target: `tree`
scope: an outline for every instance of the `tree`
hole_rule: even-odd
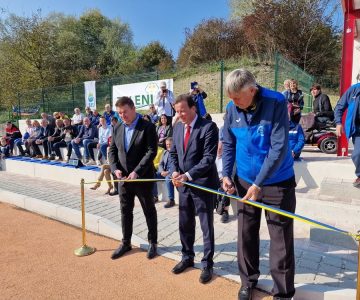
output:
[[[252,3],[254,12],[242,17],[242,26],[249,45],[253,48],[253,52],[258,56],[264,56],[271,57],[277,51],[283,54],[284,56],[298,65],[306,71],[315,75],[323,74],[339,66],[341,45],[340,40],[340,32],[332,23],[332,14],[328,8],[331,0],[261,0]]]
[[[204,20],[192,30],[187,29],[186,34],[186,39],[184,44],[180,50],[177,64],[181,67],[194,66],[202,63],[235,57],[243,55],[246,48],[243,31],[238,21],[226,21],[222,19],[211,19],[209,20]]]
[[[171,52],[166,49],[159,41],[153,41],[148,44],[140,49],[138,57],[138,63],[139,69],[142,69],[146,71],[150,71],[159,70],[163,71],[172,69],[174,65],[174,61]]]

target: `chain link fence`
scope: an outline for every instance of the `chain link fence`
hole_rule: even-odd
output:
[[[303,112],[307,113],[308,112],[312,111],[312,103],[313,101],[312,96],[310,93],[310,89],[314,82],[315,82],[315,78],[306,72],[296,65],[286,59],[277,52],[275,55],[275,67],[274,65],[275,72],[274,85],[274,89],[281,92],[284,91],[283,84],[286,79],[295,79],[298,83],[298,88],[303,91],[304,99],[304,107]]]
[[[197,81],[202,89],[209,95],[205,101],[206,107],[209,113],[218,113],[223,111],[229,101],[224,90],[224,82],[227,75],[234,69],[242,67],[247,69],[253,73],[257,81],[260,85],[280,91],[282,91],[282,86],[285,79],[294,78],[299,82],[299,88],[303,90],[305,103],[304,112],[312,111],[312,98],[309,92],[311,86],[314,82],[314,77],[307,73],[297,66],[289,61],[279,54],[276,54],[274,60],[269,62],[261,62],[247,59],[237,60],[210,64],[191,69],[181,70],[175,70],[163,73],[153,72],[123,76],[96,81],[96,92],[97,106],[101,114],[104,106],[108,103],[112,104],[112,86],[117,85],[150,81],[169,78],[173,78],[174,82],[174,94],[177,95],[189,92],[191,81]],[[0,116],[14,120],[30,117],[33,118],[38,118],[42,112],[52,113],[61,111],[65,112],[69,116],[73,114],[73,110],[76,106],[84,110],[85,100],[84,83],[79,83],[22,92],[17,94],[17,105],[13,106],[10,112],[0,112]]]

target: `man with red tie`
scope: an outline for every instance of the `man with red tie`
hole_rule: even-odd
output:
[[[173,143],[170,152],[170,171],[173,181],[179,192],[179,229],[182,248],[182,261],[175,266],[172,271],[175,275],[184,271],[185,269],[194,265],[194,257],[195,225],[195,212],[199,217],[203,234],[204,248],[204,255],[202,259],[202,270],[200,278],[200,283],[205,283],[211,280],[213,272],[214,238],[213,213],[214,207],[214,196],[201,190],[193,188],[183,184],[184,182],[188,182],[213,189],[219,188],[219,181],[216,168],[215,161],[217,153],[218,135],[218,130],[216,124],[198,116],[196,110],[196,104],[190,95],[179,95],[175,102],[175,109],[181,121],[174,126],[173,135]]]

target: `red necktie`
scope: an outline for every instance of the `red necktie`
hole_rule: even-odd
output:
[[[186,150],[190,136],[191,131],[191,127],[192,126],[188,125],[187,124],[186,131],[184,139],[184,149],[186,152]]]

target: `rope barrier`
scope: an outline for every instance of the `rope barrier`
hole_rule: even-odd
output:
[[[355,240],[360,241],[360,232],[356,233],[352,233],[338,228],[315,220],[306,217],[298,214],[293,213],[261,203],[256,201],[243,199],[238,196],[229,194],[216,190],[197,185],[189,182],[182,182],[184,185],[201,190],[205,191],[209,193],[222,196],[227,197],[238,202],[241,202],[259,208],[263,209],[267,211],[281,215],[319,228],[335,232],[341,233],[354,238]],[[106,181],[102,181],[84,182],[84,184],[92,184],[104,182],[151,182],[166,181],[169,179],[127,179],[122,179]]]
[[[233,200],[257,207],[298,221],[320,228],[331,231],[340,233],[349,236],[353,237],[358,243],[358,260],[357,289],[357,294],[356,299],[360,300],[360,230],[355,234],[321,222],[293,213],[258,202],[256,201],[243,199],[237,196],[229,194],[208,188],[197,185],[189,182],[182,182],[184,185],[201,190],[217,195],[228,197]],[[103,181],[85,182],[83,178],[81,181],[81,195],[82,217],[82,234],[83,246],[80,248],[74,251],[75,255],[80,256],[85,256],[94,253],[96,249],[87,245],[86,244],[85,231],[86,233],[85,222],[85,212],[84,189],[85,184],[91,184],[105,182],[151,182],[166,181],[170,179],[132,179],[132,180],[124,178],[124,179],[113,180],[107,181]]]

